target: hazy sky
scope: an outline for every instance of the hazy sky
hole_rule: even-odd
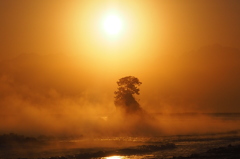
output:
[[[140,89],[140,103],[143,108],[151,113],[162,112],[240,112],[240,33],[240,1],[236,0],[121,0],[23,0],[0,0],[0,109],[4,119],[14,124],[18,123],[6,116],[19,114],[17,120],[21,121],[30,120],[36,115],[48,114],[46,121],[52,119],[52,114],[70,113],[88,114],[88,112],[95,114],[105,115],[115,110],[113,103],[114,92],[117,87],[116,82],[119,78],[130,75],[137,77],[143,83]],[[111,13],[116,13],[122,21],[123,27],[120,33],[114,37],[107,35],[102,26],[105,17]]]
[[[116,10],[122,18],[125,28],[121,36],[117,39],[114,47],[119,48],[127,52],[134,51],[143,52],[148,55],[147,51],[156,52],[158,55],[160,50],[165,49],[187,51],[206,45],[218,43],[228,46],[239,48],[240,37],[239,24],[240,1],[234,0],[198,0],[166,1],[151,0],[147,1],[141,0],[121,0],[86,1],[76,0],[65,1],[63,0],[7,0],[9,1],[1,0],[0,5],[1,25],[0,29],[1,37],[1,56],[17,55],[23,53],[59,53],[59,52],[71,54],[72,53],[87,54],[83,51],[92,51],[96,49],[102,52],[108,50],[113,47],[109,39],[101,30],[101,21],[105,13],[111,10]]]

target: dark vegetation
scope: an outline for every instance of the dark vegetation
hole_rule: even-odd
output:
[[[139,79],[133,76],[127,76],[118,80],[117,83],[118,86],[117,91],[114,92],[115,96],[114,104],[115,104],[117,108],[119,108],[125,112],[126,113],[134,113],[139,112],[142,110],[139,103],[137,101],[134,96],[135,95],[139,95],[140,88],[139,90],[138,85],[139,87],[142,83],[139,80]]]
[[[142,108],[136,96],[140,94],[140,90],[139,87],[142,83],[139,79],[133,76],[125,76],[127,77],[120,78],[117,82],[118,88],[117,86],[117,91],[114,92],[115,96],[114,99],[114,103],[116,107],[117,112],[115,116],[110,116],[111,120],[116,121],[116,123],[122,123],[118,125],[121,127],[115,134],[116,135],[121,134],[129,136],[150,136],[155,135],[155,136],[159,135],[160,130],[156,123],[158,122],[155,118]],[[127,124],[121,124],[125,123]]]

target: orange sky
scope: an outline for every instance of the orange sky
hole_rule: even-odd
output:
[[[211,1],[195,1],[185,0],[180,2],[162,1],[125,0],[121,1],[116,0],[88,1],[72,0],[67,2],[62,0],[58,1],[36,0],[37,1],[25,0],[11,0],[7,1],[1,0],[0,10],[1,14],[1,54],[16,55],[23,53],[71,53],[86,54],[85,51],[94,51],[98,48],[98,52],[104,52],[114,47],[119,50],[130,53],[135,51],[139,53],[149,51],[158,53],[164,49],[178,51],[188,51],[206,45],[218,43],[229,46],[239,48],[239,2],[234,0],[226,1],[219,1],[215,0]],[[114,46],[102,31],[99,22],[104,14],[111,9],[117,10],[122,16],[126,24],[126,27]]]
[[[140,89],[140,105],[151,113],[156,112],[240,112],[240,86],[239,82],[240,78],[240,18],[240,1],[234,0],[198,0],[164,1],[150,0],[146,1],[140,0],[91,0],[68,0],[0,0],[0,105],[1,113],[10,113],[14,114],[16,109],[26,108],[43,109],[52,112],[56,111],[56,106],[60,105],[58,112],[66,111],[65,107],[72,107],[74,111],[76,106],[80,106],[79,112],[92,111],[93,108],[104,114],[114,111],[113,94],[117,87],[116,82],[119,78],[130,75],[137,77],[143,83]],[[118,36],[111,38],[105,34],[101,26],[104,16],[112,10],[116,11],[121,17],[125,27]]]

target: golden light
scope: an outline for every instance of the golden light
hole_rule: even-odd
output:
[[[124,159],[126,157],[120,156],[113,156],[109,157],[105,157],[104,159]]]
[[[110,35],[114,35],[119,34],[122,29],[123,25],[122,21],[118,15],[114,14],[111,14],[107,16],[104,21],[103,25],[104,29],[106,32],[107,33]]]

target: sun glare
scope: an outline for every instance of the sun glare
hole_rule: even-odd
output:
[[[109,34],[110,35],[115,35],[119,34],[122,29],[122,21],[119,16],[112,14],[113,15],[108,15],[105,19],[103,25],[105,32]]]
[[[109,157],[105,157],[104,159],[124,159],[126,157],[120,156],[113,156]]]

